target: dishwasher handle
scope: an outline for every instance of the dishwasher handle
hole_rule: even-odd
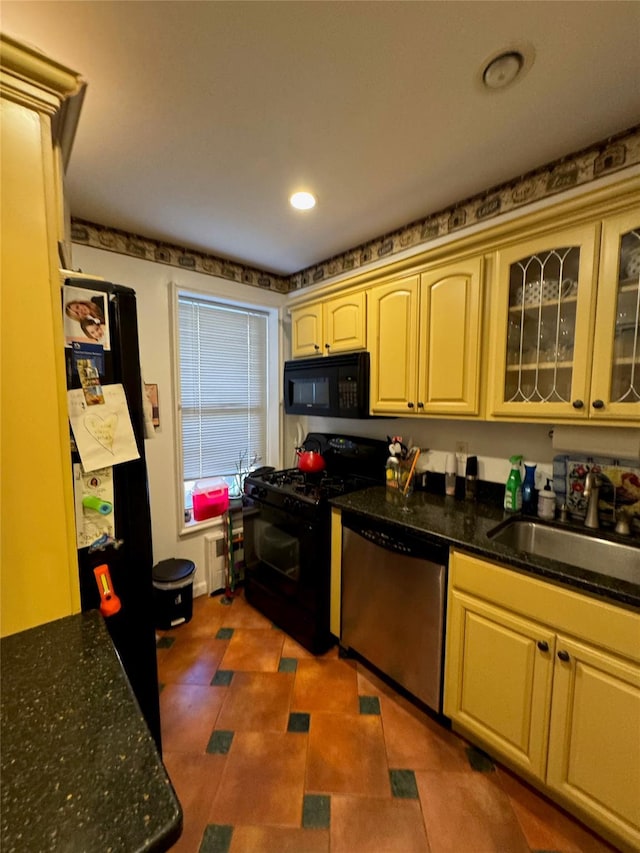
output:
[[[357,531],[359,535],[376,545],[387,550],[410,555],[412,549],[405,545],[397,538],[393,537],[386,533],[368,528],[362,528]]]
[[[438,565],[448,566],[448,546],[444,543],[435,541],[426,534],[385,524],[376,524],[375,529],[367,519],[362,519],[343,513],[342,525],[373,544],[386,550],[407,556],[422,559],[426,559]]]

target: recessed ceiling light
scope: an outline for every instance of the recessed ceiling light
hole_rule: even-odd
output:
[[[315,198],[310,192],[295,192],[289,199],[291,206],[299,210],[307,210],[313,208],[317,202]]]

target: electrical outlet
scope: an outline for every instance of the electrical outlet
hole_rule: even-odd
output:
[[[468,453],[468,442],[460,441],[455,443],[455,450],[457,465],[457,469],[459,473],[465,471],[466,464]]]

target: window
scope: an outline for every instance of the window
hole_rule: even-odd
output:
[[[265,463],[269,449],[269,354],[270,310],[244,305],[236,305],[193,294],[177,291],[179,405],[185,508],[191,507],[191,490],[196,480],[212,477],[223,477],[228,482],[230,495],[241,493],[242,477],[250,467]]]

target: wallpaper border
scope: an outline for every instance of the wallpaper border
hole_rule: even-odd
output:
[[[640,163],[640,124],[596,144],[432,214],[289,276],[279,276],[214,255],[189,250],[185,248],[71,217],[71,238],[72,242],[227,279],[281,293],[288,293],[325,281],[343,273],[360,270],[368,265],[406,250],[423,246],[436,239],[542,200]]]

